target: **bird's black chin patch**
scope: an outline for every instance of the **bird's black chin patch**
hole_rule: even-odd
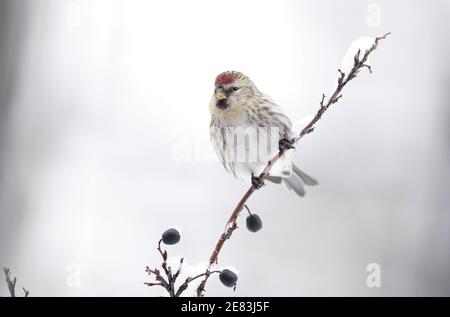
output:
[[[218,100],[216,104],[216,106],[220,109],[225,109],[229,107],[229,105],[227,101],[227,99],[221,99],[223,100]]]

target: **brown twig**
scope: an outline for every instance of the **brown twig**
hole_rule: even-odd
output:
[[[208,274],[210,275],[214,273],[220,273],[220,271],[210,271],[209,273],[205,272],[197,275],[193,277],[188,277],[185,281],[179,288],[176,294],[176,297],[179,297],[187,288],[189,284],[190,283],[195,280],[202,277],[206,276]]]
[[[376,38],[372,46],[366,51],[361,59],[359,58],[361,53],[359,49],[356,54],[354,60],[354,65],[347,77],[339,68],[340,75],[338,79],[338,84],[334,92],[328,100],[326,104],[324,103],[325,95],[322,96],[322,100],[318,111],[315,116],[311,121],[301,132],[297,140],[297,141],[301,138],[307,134],[311,133],[314,129],[315,124],[320,120],[322,116],[331,105],[339,101],[342,96],[341,92],[348,82],[355,78],[359,72],[363,68],[368,68],[371,74],[372,70],[371,67],[366,64],[369,56],[378,46],[380,40],[386,39],[391,33],[386,33],[385,35]]]
[[[162,258],[162,262],[161,267],[163,268],[166,279],[158,269],[150,269],[147,265],[146,271],[149,275],[153,275],[156,281],[157,282],[145,282],[144,284],[150,287],[157,286],[161,286],[168,292],[170,297],[179,297],[188,287],[191,282],[206,275],[206,272],[197,275],[193,277],[188,277],[180,287],[176,291],[175,283],[181,272],[184,258],[180,258],[180,264],[177,271],[173,275],[171,267],[168,266],[167,261],[168,256],[166,250],[162,251],[161,244],[162,240],[160,240],[157,245],[157,249],[160,254]],[[213,271],[208,274],[216,273],[220,273],[220,271]]]
[[[147,282],[149,283],[143,283],[149,286],[154,286],[159,285],[165,288],[169,293],[170,294],[169,288],[169,284],[168,283],[161,274],[159,270],[157,269],[155,269],[153,270],[148,267],[146,267],[146,272],[150,275],[154,275],[157,282],[158,283]],[[151,284],[153,285],[148,285]]]
[[[150,275],[154,275],[157,282],[147,282],[143,284],[150,286],[162,286],[168,292],[171,297],[175,297],[176,293],[175,287],[175,283],[177,278],[180,273],[182,262],[183,264],[183,257],[180,261],[180,267],[176,273],[172,274],[171,268],[167,264],[167,257],[168,259],[167,251],[161,249],[161,245],[162,239],[160,239],[157,246],[157,249],[160,254],[162,258],[162,262],[161,266],[163,269],[166,276],[166,279],[162,276],[160,271],[157,269],[153,269],[153,270],[146,266],[146,272]]]
[[[314,117],[302,130],[299,135],[295,140],[295,143],[299,141],[304,136],[314,131],[315,125],[332,104],[337,103],[342,97],[342,91],[349,81],[350,81],[356,77],[362,68],[367,68],[371,74],[372,70],[371,67],[366,63],[370,54],[377,48],[380,41],[387,38],[391,33],[386,33],[385,35],[376,38],[372,46],[364,52],[364,55],[360,58],[361,53],[360,49],[355,55],[354,60],[354,64],[347,77],[346,75],[342,70],[338,70],[339,73],[338,84],[335,90],[329,99],[325,102],[326,97],[323,93],[318,111]],[[237,219],[247,201],[255,191],[254,187],[250,187],[235,207],[227,223],[225,232],[220,236],[210,257],[209,262],[209,266],[207,270],[204,274],[204,278],[197,289],[197,297],[203,296],[204,289],[211,273],[210,268],[218,262],[218,257],[223,246],[226,240],[228,240],[237,228]],[[284,154],[284,150],[280,150],[274,158],[268,162],[262,173],[258,177],[263,181],[267,178],[272,167],[282,156]]]

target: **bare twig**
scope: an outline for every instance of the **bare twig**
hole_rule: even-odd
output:
[[[163,251],[161,248],[162,239],[158,243],[157,249],[160,254],[162,258],[162,262],[161,267],[164,269],[165,278],[158,269],[150,269],[147,265],[146,271],[149,275],[153,275],[156,281],[157,282],[145,282],[144,284],[151,287],[154,286],[161,286],[168,292],[170,297],[179,297],[188,287],[191,282],[201,277],[205,276],[206,273],[202,273],[196,276],[192,277],[188,277],[180,286],[177,291],[175,283],[181,272],[184,258],[180,259],[178,270],[173,275],[172,268],[168,266],[167,261],[168,256],[166,250]],[[220,271],[215,271],[208,274],[219,272]]]
[[[11,278],[11,274],[10,269],[5,267],[3,269],[5,277],[5,282],[6,280],[7,285],[10,295],[10,297],[16,297],[15,290],[17,279],[15,276],[12,280]],[[24,297],[28,297],[29,295],[29,291],[24,288],[22,288],[22,289],[24,293]]]
[[[372,46],[364,52],[362,58],[360,57],[361,53],[360,49],[355,55],[354,60],[354,65],[347,76],[342,70],[338,70],[339,73],[338,84],[335,90],[329,99],[325,102],[326,97],[323,93],[318,111],[314,117],[302,130],[299,135],[294,141],[297,142],[306,135],[314,131],[315,125],[332,104],[337,103],[342,97],[342,90],[348,83],[350,81],[356,77],[362,68],[367,68],[371,74],[372,70],[367,63],[369,55],[377,48],[380,41],[387,38],[391,33],[386,33],[385,35],[376,38]],[[197,288],[197,296],[203,296],[205,286],[212,272],[210,270],[213,265],[218,262],[218,257],[223,246],[226,240],[228,240],[237,228],[237,218],[248,200],[256,190],[252,187],[250,187],[237,204],[228,220],[225,232],[221,234],[209,259],[209,266],[204,275],[204,279]],[[284,154],[284,150],[280,150],[274,158],[268,162],[262,173],[258,177],[263,181],[267,178],[272,167]]]
[[[166,278],[163,277],[158,269],[150,269],[147,265],[146,272],[150,275],[154,275],[156,282],[147,282],[143,284],[150,286],[162,286],[168,292],[171,297],[175,297],[175,291],[174,286],[176,278],[179,273],[178,271],[175,277],[172,275],[171,268],[167,266],[167,259],[168,257],[166,249],[164,252],[161,248],[162,239],[158,241],[157,249],[160,254],[162,258],[162,267],[166,276]],[[180,262],[180,266],[182,265],[183,259]]]
[[[197,275],[193,277],[188,277],[185,281],[179,288],[176,294],[176,297],[179,297],[187,288],[189,284],[190,283],[195,280],[202,277],[206,276],[208,274],[210,275],[214,273],[220,273],[220,271],[211,271],[209,272],[205,272]]]
[[[372,71],[371,67],[366,64],[369,56],[373,51],[377,48],[380,41],[387,38],[391,33],[386,33],[385,35],[376,38],[372,46],[366,51],[361,59],[359,59],[360,55],[360,49],[356,54],[354,60],[354,65],[347,77],[339,68],[340,75],[338,79],[338,84],[335,90],[331,96],[326,103],[324,103],[325,95],[322,96],[321,106],[315,116],[311,121],[301,132],[297,140],[297,141],[301,138],[307,134],[311,133],[314,129],[315,124],[320,120],[322,116],[331,105],[339,101],[342,96],[341,92],[348,82],[355,78],[359,72],[363,68],[368,68],[370,72]]]
[[[180,260],[180,264],[178,269],[176,273],[173,276],[174,281],[176,281],[176,280],[181,272],[182,265],[184,261],[184,258],[181,258]]]
[[[22,288],[22,289],[24,293],[24,297],[29,297],[29,291],[23,287]]]
[[[144,284],[151,287],[154,286],[160,286],[164,287],[163,283],[159,282],[145,282]]]
[[[11,297],[16,297],[15,292],[15,288],[17,280],[17,278],[15,277],[11,280],[10,270],[8,268],[4,268],[5,279],[7,284],[8,289]]]
[[[163,269],[167,278],[166,289],[169,293],[171,297],[175,297],[175,293],[174,286],[175,281],[172,274],[171,270],[167,265],[167,251],[162,251],[161,246],[162,238],[158,243],[157,249],[161,255],[162,259],[163,259],[162,266]]]

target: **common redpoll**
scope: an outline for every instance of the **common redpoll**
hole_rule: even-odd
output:
[[[253,82],[242,73],[234,71],[228,71],[220,74],[216,77],[214,91],[209,107],[211,112],[210,135],[216,152],[225,169],[236,177],[245,181],[250,181],[255,189],[259,189],[264,184],[258,176],[263,170],[269,160],[273,158],[280,149],[284,150],[284,154],[273,166],[267,179],[276,183],[281,183],[301,196],[305,194],[304,185],[316,185],[317,181],[300,170],[291,160],[291,151],[294,139],[298,135],[293,131],[291,122],[279,106],[272,101],[268,96],[259,91]]]

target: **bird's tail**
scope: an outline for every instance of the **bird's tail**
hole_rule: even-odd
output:
[[[305,185],[309,186],[313,186],[318,185],[318,181],[312,177],[302,171],[294,164],[292,164],[292,172],[291,176],[285,178],[277,177],[269,177],[268,179],[273,182],[277,183],[281,183],[289,190],[293,190],[297,194],[302,197],[305,195]]]

